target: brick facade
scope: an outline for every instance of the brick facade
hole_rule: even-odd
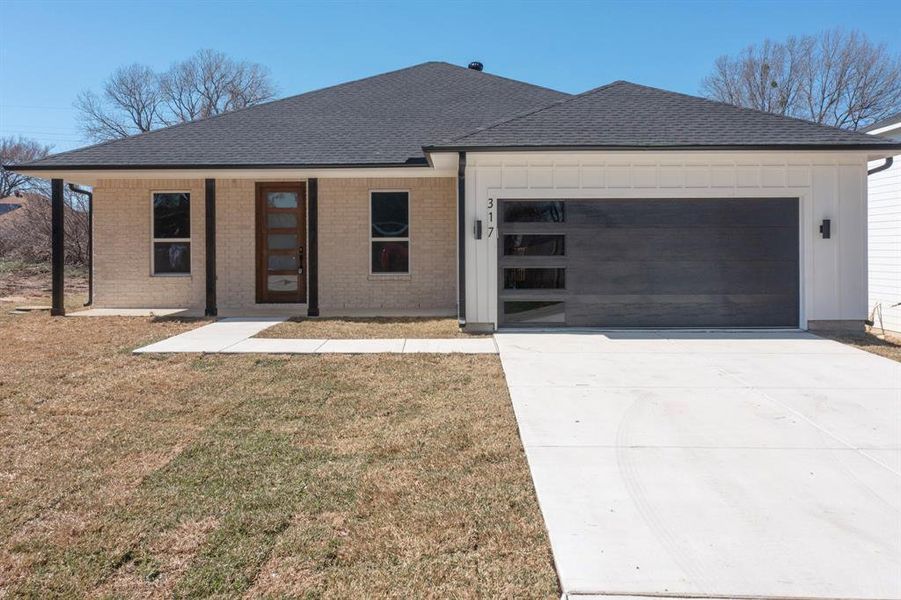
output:
[[[320,309],[323,314],[385,314],[454,313],[456,291],[456,181],[452,178],[396,178],[388,179],[319,179],[319,267]],[[94,188],[95,307],[172,307],[203,308],[205,295],[204,262],[204,180],[102,180]],[[237,309],[255,306],[255,183],[250,180],[221,179],[217,181],[217,290],[219,308]],[[411,211],[410,274],[397,276],[369,275],[369,191],[378,189],[409,190]],[[151,195],[153,191],[182,191],[191,192],[191,276],[151,276]]]

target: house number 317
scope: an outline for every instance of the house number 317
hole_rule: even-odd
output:
[[[489,198],[488,203],[488,222],[489,224],[487,228],[488,231],[487,236],[489,239],[493,236],[495,228],[494,223],[494,212],[495,202],[493,198]]]

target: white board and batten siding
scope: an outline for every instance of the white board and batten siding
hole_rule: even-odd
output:
[[[546,153],[530,152],[490,153],[472,152],[467,155],[466,172],[466,322],[497,324],[498,199],[555,199],[779,197],[798,197],[800,204],[800,326],[805,329],[811,320],[864,320],[868,312],[867,281],[867,205],[866,154],[857,152],[734,152]],[[818,231],[822,219],[832,219],[832,238],[824,241]],[[477,241],[472,233],[474,221],[483,221],[483,238]]]
[[[894,165],[886,170],[869,176],[869,310],[874,313],[875,327],[901,333],[901,155],[894,157]],[[880,160],[870,163],[870,169],[881,165],[885,162]]]

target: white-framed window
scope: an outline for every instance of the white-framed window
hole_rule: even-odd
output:
[[[190,275],[191,269],[190,193],[175,191],[152,192],[151,207],[151,219],[152,237],[151,262],[152,274],[156,276]]]
[[[409,274],[410,226],[410,204],[408,191],[393,191],[379,190],[370,192],[370,274]]]

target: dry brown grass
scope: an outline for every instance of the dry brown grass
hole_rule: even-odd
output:
[[[338,339],[445,338],[466,337],[474,337],[461,332],[456,319],[439,318],[298,318],[277,325],[261,332],[257,337],[275,338]]]
[[[8,316],[6,303],[0,313],[0,518],[0,597],[302,596],[311,597],[551,597],[558,594],[543,524],[536,504],[498,360],[494,356],[432,355],[302,356],[290,357],[168,355],[134,356],[131,349],[197,326],[196,322],[131,318],[51,318],[44,314]]]
[[[865,333],[816,332],[819,336],[828,338],[896,361],[901,362],[901,338],[889,334],[884,336],[881,331],[871,329]]]

